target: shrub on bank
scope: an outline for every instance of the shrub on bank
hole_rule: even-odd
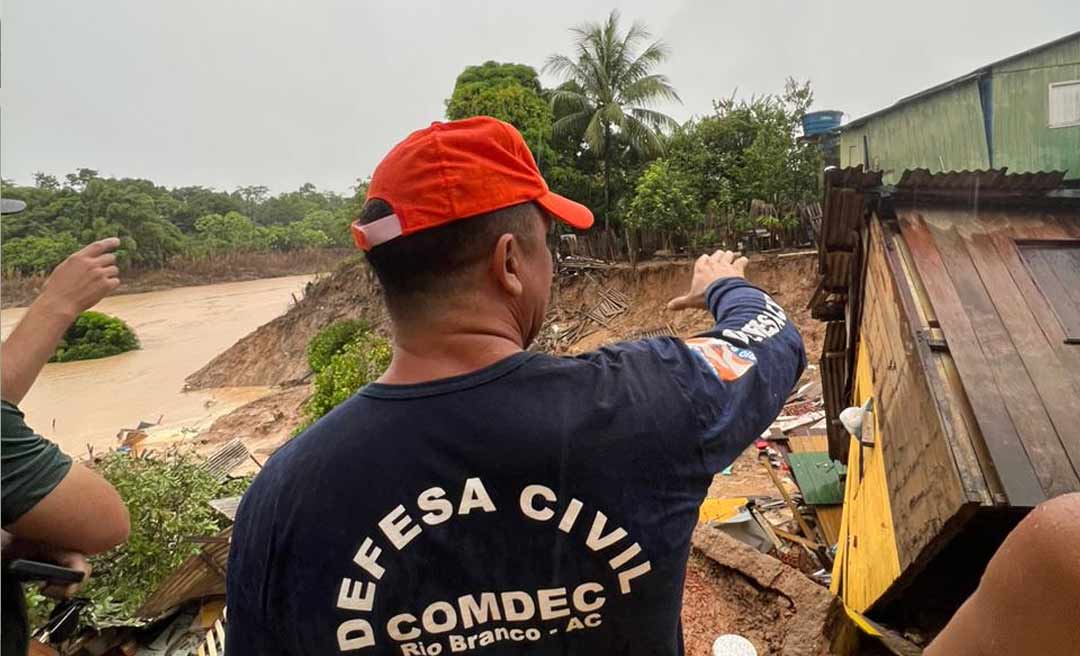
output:
[[[349,319],[336,322],[321,329],[310,341],[307,350],[308,363],[314,373],[318,373],[322,371],[334,355],[338,353],[361,333],[369,331],[369,325],[361,320]]]
[[[87,311],[80,314],[65,333],[50,362],[66,362],[107,357],[139,348],[139,342],[134,332],[123,320],[100,312]]]
[[[392,351],[390,344],[387,340],[371,330],[362,322],[354,322],[361,325],[350,339],[342,345],[340,341],[341,335],[347,333],[349,328],[358,328],[354,325],[336,329],[332,332],[322,331],[323,339],[317,350],[320,359],[322,353],[332,352],[325,362],[319,359],[312,363],[313,370],[317,370],[313,385],[313,394],[304,407],[305,417],[297,432],[301,431],[355,393],[360,387],[375,380],[385,372],[390,363]],[[309,345],[309,363],[313,347],[319,335]],[[331,350],[332,344],[340,344],[336,349]]]

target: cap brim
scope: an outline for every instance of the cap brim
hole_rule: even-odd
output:
[[[0,214],[6,215],[11,214],[15,214],[21,212],[26,209],[26,204],[24,201],[15,199],[0,199]]]
[[[534,201],[558,219],[576,229],[585,230],[593,226],[594,218],[592,213],[586,206],[549,191]]]

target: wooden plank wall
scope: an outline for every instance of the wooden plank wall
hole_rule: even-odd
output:
[[[860,612],[867,610],[892,586],[902,572],[894,525],[907,521],[902,514],[894,514],[881,444],[891,438],[882,429],[880,415],[875,414],[872,428],[876,447],[861,447],[853,437],[848,452],[848,467],[837,557],[834,565],[832,590],[841,596],[846,605]],[[861,404],[874,393],[868,345],[864,341],[859,346],[853,394],[855,403]]]
[[[946,523],[972,501],[961,479],[951,445],[929,382],[927,368],[916,344],[915,324],[902,294],[901,284],[906,284],[891,267],[884,231],[880,219],[870,223],[870,247],[866,277],[866,290],[860,335],[868,353],[876,415],[882,432],[880,443],[873,448],[881,451],[886,472],[890,503],[894,517],[897,550],[901,566],[906,569],[940,536]],[[858,475],[849,470],[848,476]]]
[[[1063,328],[1021,260],[1014,239],[1080,239],[1080,215],[1059,216],[1037,209],[997,208],[985,205],[977,208],[900,209],[898,215],[900,228],[926,290],[965,389],[980,432],[1010,506],[1029,507],[1058,494],[1080,490],[1080,349],[1065,343]]]

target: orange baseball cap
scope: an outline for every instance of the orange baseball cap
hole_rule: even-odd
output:
[[[593,215],[587,207],[550,191],[520,133],[511,125],[493,118],[481,116],[457,121],[432,123],[430,127],[412,133],[389,152],[375,169],[368,191],[368,199],[379,198],[390,206],[394,213],[364,225],[354,220],[351,229],[355,244],[365,252],[392,239],[529,201],[535,202],[556,218],[577,229],[588,229],[593,223]]]

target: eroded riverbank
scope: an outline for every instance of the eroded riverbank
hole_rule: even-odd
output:
[[[284,313],[315,276],[301,275],[241,282],[224,283],[110,297],[94,308],[122,318],[135,330],[143,346],[140,350],[98,360],[48,364],[21,405],[30,424],[74,456],[85,456],[89,444],[96,450],[117,446],[116,433],[123,428],[134,428],[141,421],[161,423],[159,430],[176,431],[187,428],[202,430],[218,417],[266,394],[269,388],[256,387],[222,388],[183,392],[184,378],[259,326]],[[11,308],[0,311],[0,329],[5,338],[23,315],[25,308]]]

